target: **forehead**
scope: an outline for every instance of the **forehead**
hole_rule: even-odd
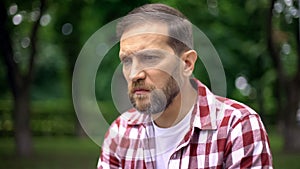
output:
[[[120,43],[120,56],[123,55],[128,55],[139,51],[145,49],[158,49],[165,50],[169,51],[172,48],[167,44],[168,38],[168,29],[166,25],[165,24],[157,23],[153,23],[149,24],[145,24],[133,27],[126,31],[124,33],[121,38]]]
[[[145,23],[129,27],[129,28],[125,30],[121,37],[121,41],[129,37],[131,37],[135,35],[148,34],[158,34],[168,36],[168,26],[164,23],[157,21],[158,22],[152,21],[145,21]]]

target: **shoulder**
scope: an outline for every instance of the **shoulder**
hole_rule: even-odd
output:
[[[227,155],[227,159],[231,159],[226,161],[226,169],[230,166],[243,166],[248,165],[252,167],[262,168],[269,167],[272,165],[272,158],[270,149],[268,136],[266,130],[260,117],[253,109],[246,105],[235,100],[217,97],[220,107],[222,104],[223,110],[218,113],[223,114],[219,124],[218,136],[226,137],[226,149],[225,154]]]
[[[219,109],[222,109],[228,112],[231,112],[231,114],[237,116],[237,117],[241,117],[251,115],[257,115],[257,113],[251,108],[243,103],[239,102],[235,100],[222,97],[218,96],[216,96],[216,98],[217,104]]]
[[[254,127],[257,126],[257,128],[263,128],[262,122],[260,117],[258,113],[254,110],[248,106],[242,103],[235,100],[218,96],[216,97],[217,107],[217,114],[218,118],[220,121],[220,125],[221,127],[226,125],[227,127],[232,128],[233,128],[240,125],[246,125],[244,124],[250,125]]]

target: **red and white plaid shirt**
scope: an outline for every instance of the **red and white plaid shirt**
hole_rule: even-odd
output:
[[[255,111],[243,104],[229,99],[213,95],[202,83],[195,79],[198,86],[198,100],[194,107],[190,123],[190,129],[186,134],[170,158],[168,162],[169,169],[210,169],[215,168],[219,169],[224,168],[272,168],[272,158],[267,133],[259,116]],[[115,168],[137,169],[144,168],[156,168],[155,147],[155,140],[152,122],[148,120],[149,115],[142,114],[133,109],[124,113],[117,119],[112,124],[109,130],[106,134],[98,164],[98,169]]]

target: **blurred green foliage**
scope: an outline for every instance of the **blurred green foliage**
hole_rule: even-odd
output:
[[[31,109],[31,118],[30,122],[31,130],[34,136],[75,136],[75,132],[76,128],[75,123],[76,115],[72,107],[72,103],[68,100],[59,100],[50,100],[36,101],[32,102]],[[8,137],[13,136],[13,122],[11,117],[12,105],[12,101],[0,101],[0,137]],[[103,116],[108,123],[111,123],[119,114],[114,106],[112,102],[107,101],[105,102],[98,102],[99,107]]]

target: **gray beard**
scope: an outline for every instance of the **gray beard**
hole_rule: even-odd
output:
[[[130,100],[134,107],[140,112],[146,114],[155,114],[163,112],[163,111],[169,107],[169,106],[173,101],[175,97],[179,94],[180,90],[175,79],[172,78],[174,77],[170,77],[167,82],[163,88],[159,90],[157,89],[152,90],[151,92],[150,99],[150,103],[147,105],[142,109],[138,107],[137,107],[135,98],[132,96],[130,96]]]

